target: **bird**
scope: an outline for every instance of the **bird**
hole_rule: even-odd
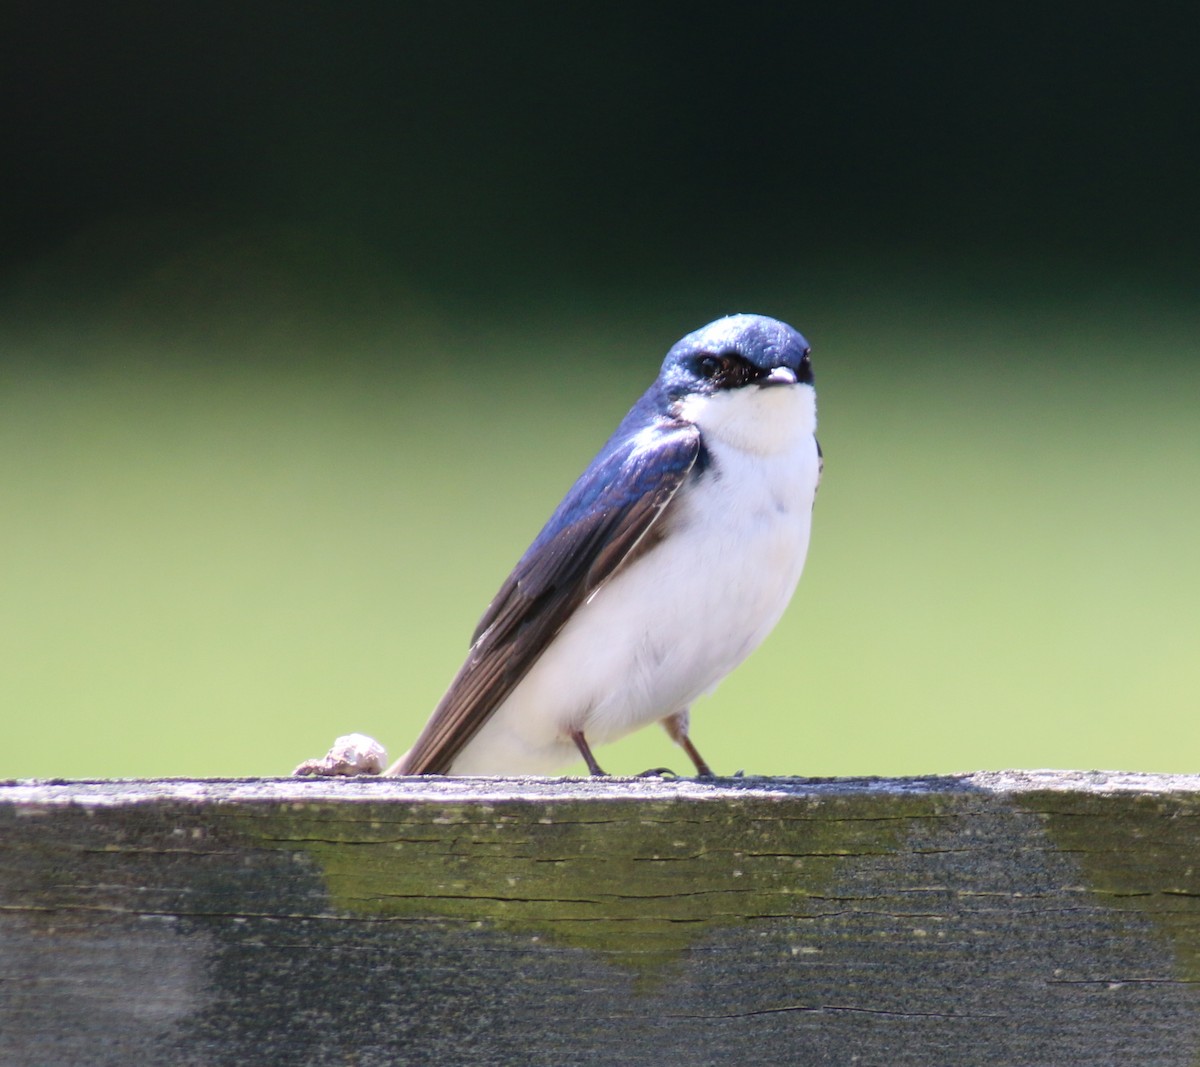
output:
[[[659,721],[703,778],[714,774],[689,735],[692,701],[711,691],[761,643],[782,616],[799,581],[809,546],[813,505],[824,466],[816,433],[816,399],[809,343],[783,321],[762,315],[735,313],[683,336],[667,353],[657,376],[568,492],[495,595],[473,634],[468,656],[410,750],[386,770],[389,775],[552,775],[582,758],[592,776],[605,776],[592,749]]]

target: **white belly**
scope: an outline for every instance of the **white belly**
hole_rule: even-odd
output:
[[[811,429],[771,454],[752,454],[719,441],[708,445],[714,462],[695,483],[683,486],[673,507],[668,535],[651,550],[620,571],[575,613],[531,670],[455,760],[451,774],[549,774],[580,758],[569,731],[580,728],[594,748],[684,708],[710,690],[763,640],[784,612],[800,576],[809,542],[811,511],[821,464]]]

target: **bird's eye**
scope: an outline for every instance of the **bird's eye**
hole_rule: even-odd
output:
[[[744,377],[744,366],[741,360],[735,356],[727,355],[705,355],[698,360],[697,367],[700,373],[706,378],[725,386],[736,384],[740,378]]]
[[[797,376],[799,383],[812,385],[813,381],[813,371],[810,356],[811,349],[806,348],[803,353],[800,361]]]

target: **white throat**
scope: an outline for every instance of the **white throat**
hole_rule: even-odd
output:
[[[750,385],[709,395],[689,395],[676,403],[678,417],[697,425],[708,442],[719,442],[744,452],[760,455],[769,455],[787,451],[801,438],[814,434],[816,429],[816,404],[814,387],[805,384],[762,387]]]

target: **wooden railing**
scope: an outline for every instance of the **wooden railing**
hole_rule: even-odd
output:
[[[683,780],[418,779],[17,782],[0,784],[0,1064],[36,1067],[96,1065],[587,1064],[643,1065],[766,1064],[1193,1067],[1200,1062],[1200,777],[1038,772],[886,780],[724,779],[711,783]]]

